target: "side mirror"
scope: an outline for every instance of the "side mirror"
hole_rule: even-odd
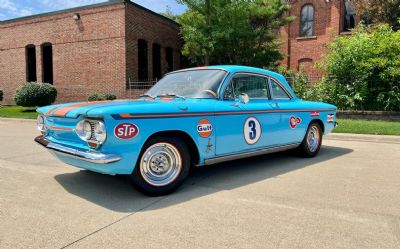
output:
[[[235,106],[239,106],[239,104],[244,103],[242,104],[247,104],[249,101],[249,96],[245,93],[241,93],[238,98],[236,103],[232,105]]]

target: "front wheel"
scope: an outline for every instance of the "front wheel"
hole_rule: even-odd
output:
[[[134,186],[143,193],[152,196],[158,196],[168,194],[170,193],[180,186],[189,173],[190,165],[190,153],[185,143],[181,139],[173,137],[153,137],[144,146],[141,154],[134,170],[130,178]]]
[[[318,123],[314,122],[309,125],[306,134],[301,144],[298,148],[298,152],[299,152],[301,156],[311,158],[309,157],[313,157],[317,155],[320,149],[322,142],[322,136],[323,136],[321,127]]]

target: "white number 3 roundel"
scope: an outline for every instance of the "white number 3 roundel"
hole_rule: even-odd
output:
[[[257,143],[261,136],[262,131],[261,128],[259,121],[254,117],[251,117],[247,118],[244,124],[244,130],[243,128],[244,135],[245,141],[246,139],[246,143],[251,145]]]

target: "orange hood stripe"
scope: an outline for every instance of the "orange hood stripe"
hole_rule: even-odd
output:
[[[89,102],[76,104],[65,107],[58,110],[53,113],[53,116],[64,117],[68,112],[78,108],[81,107],[93,105],[101,103],[105,103],[110,101],[92,101],[94,102]]]
[[[53,108],[52,108],[48,111],[47,111],[45,115],[48,116],[55,110],[58,108],[61,108],[58,106]]]

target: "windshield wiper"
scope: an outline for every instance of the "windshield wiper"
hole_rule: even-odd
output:
[[[160,94],[155,97],[172,97],[179,98],[185,100],[187,99],[183,96],[178,95],[173,93],[168,93],[163,94]]]
[[[146,97],[154,99],[156,98],[151,95],[147,94],[142,94],[138,96],[141,97]]]

